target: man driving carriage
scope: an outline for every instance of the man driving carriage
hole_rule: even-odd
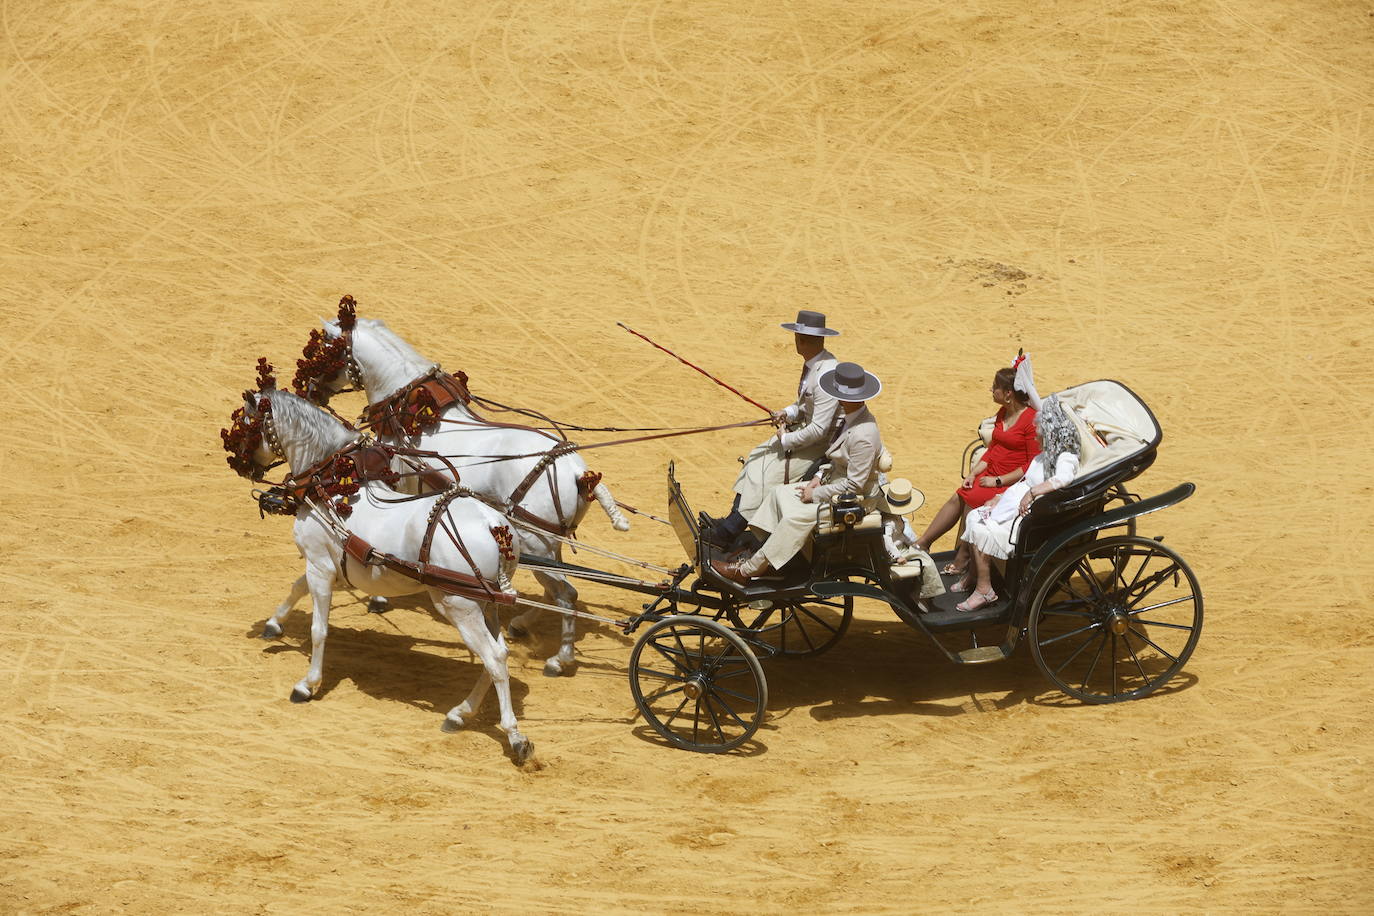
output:
[[[741,535],[774,486],[800,481],[815,460],[822,456],[830,442],[838,407],[836,399],[819,387],[819,379],[838,364],[837,358],[825,348],[825,339],[839,335],[840,331],[826,327],[826,316],[819,311],[800,310],[794,323],[781,323],[781,327],[794,333],[795,350],[804,361],[795,402],[774,413],[773,418],[779,429],[776,434],[752,450],[747,457],[734,485],[735,498],[729,514],[717,521],[702,513],[704,539],[721,547],[728,547]]]
[[[818,472],[803,484],[780,483],[770,489],[749,523],[769,536],[750,558],[728,563],[712,560],[712,569],[725,578],[742,583],[771,569],[779,570],[803,549],[816,526],[818,505],[840,495],[855,494],[871,508],[880,494],[878,461],[883,448],[877,422],[865,404],[881,391],[881,381],[856,363],[841,363],[818,378],[818,390],[836,401],[840,410],[823,455],[829,466],[828,471]]]

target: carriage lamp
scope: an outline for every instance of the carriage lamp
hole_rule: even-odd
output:
[[[865,514],[864,509],[857,494],[848,493],[836,496],[833,501],[833,518],[847,528],[853,528],[863,519]]]

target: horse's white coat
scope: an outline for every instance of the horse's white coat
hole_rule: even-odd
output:
[[[264,638],[280,636],[283,618],[308,590],[313,602],[311,659],[307,675],[293,687],[292,700],[302,701],[314,697],[320,688],[332,591],[341,580],[371,594],[391,597],[428,592],[437,610],[455,626],[467,646],[482,660],[483,668],[470,695],[446,715],[445,728],[461,727],[478,708],[493,682],[497,689],[502,728],[518,763],[526,760],[533,746],[518,729],[511,700],[506,645],[498,629],[495,634],[488,628],[481,603],[465,597],[445,594],[392,571],[361,564],[344,553],[338,537],[316,507],[302,506],[297,513],[292,534],[306,564],[305,574],[294,582],[289,595],[264,626]],[[384,484],[369,481],[358,494],[346,528],[379,550],[414,562],[418,557],[436,495],[399,503],[379,501],[401,495]],[[448,523],[460,535],[475,565],[471,565],[450,539],[440,531],[431,542],[430,562],[441,567],[497,581],[510,576],[518,559],[503,558],[490,528],[509,524],[506,518],[474,498],[458,496],[446,508]],[[325,412],[290,393],[268,390],[277,438],[294,473],[307,468],[348,444],[356,436]],[[264,466],[273,460],[265,442],[253,459]],[[250,416],[257,412],[250,400]]]
[[[539,458],[490,460],[507,456],[543,453],[561,441],[536,431],[485,425],[460,403],[445,410],[439,428],[414,440],[392,442],[452,456],[464,487],[503,504],[512,495]],[[434,368],[438,364],[423,357],[380,320],[358,318],[352,333],[353,357],[371,405],[380,402]],[[583,458],[575,452],[560,456],[529,490],[519,504],[538,517],[578,526],[589,506],[580,498],[577,483],[588,468]],[[563,615],[559,652],[545,661],[545,674],[555,676],[569,672],[575,664],[576,618]],[[561,560],[563,542],[513,520],[512,527],[517,533],[524,554]],[[573,585],[561,574],[540,571],[534,573],[551,603],[573,610],[578,593]],[[630,528],[605,484],[598,484],[593,494],[618,531]],[[511,635],[521,636],[542,610],[532,609],[510,621]],[[324,391],[336,391],[348,383],[344,372],[319,382]],[[322,326],[332,338],[340,335],[338,323],[325,321]]]

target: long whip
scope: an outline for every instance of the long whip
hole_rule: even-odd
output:
[[[650,339],[621,322],[615,322],[619,327],[649,343],[656,348],[666,353],[685,365],[703,375],[720,386],[730,391],[745,401],[769,414],[771,418],[773,412],[767,407],[745,395],[737,389],[724,382],[710,373]]]

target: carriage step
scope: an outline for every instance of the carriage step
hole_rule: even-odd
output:
[[[1011,654],[1002,646],[983,646],[961,650],[956,656],[961,663],[972,664],[977,664],[1003,660]]]

